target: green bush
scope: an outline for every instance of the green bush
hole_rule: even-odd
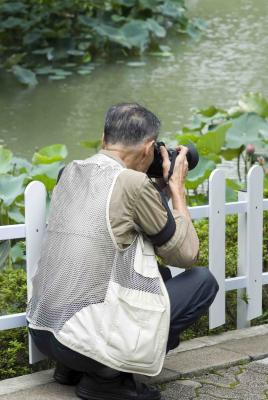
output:
[[[1,331],[0,332],[0,379],[4,379],[22,375],[44,369],[50,368],[54,363],[49,360],[45,360],[32,366],[28,363],[28,332],[26,327]],[[0,285],[1,289],[0,294],[0,315],[6,315],[14,313],[24,312],[26,308],[26,300],[27,296],[26,283],[26,274],[24,269],[15,269],[8,267],[0,271]]]

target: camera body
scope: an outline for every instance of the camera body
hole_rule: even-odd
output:
[[[160,146],[165,146],[164,142],[158,142],[155,144],[154,155],[154,160],[150,166],[147,172],[147,176],[154,178],[159,178],[163,177],[163,170],[162,165],[163,161],[160,150]],[[195,168],[199,160],[199,156],[197,150],[195,146],[191,144],[186,146],[188,149],[186,156],[188,163],[188,169],[191,170]],[[168,155],[170,160],[171,164],[168,177],[172,175],[176,158],[179,153],[179,151],[172,149],[167,148]]]

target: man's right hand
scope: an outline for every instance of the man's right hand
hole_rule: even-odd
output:
[[[160,146],[160,150],[163,161],[162,168],[163,166],[163,176],[165,180],[168,184],[171,192],[178,193],[184,192],[184,182],[188,172],[188,162],[186,156],[188,149],[187,147],[180,145],[176,149],[179,153],[176,159],[174,166],[173,172],[171,176],[168,181],[168,177],[170,166],[170,162],[167,150],[166,150],[165,146]]]

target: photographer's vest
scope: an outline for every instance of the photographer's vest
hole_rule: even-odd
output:
[[[118,247],[112,232],[109,217],[109,207],[111,195],[117,178],[124,169],[119,163],[103,154],[98,154],[85,160],[74,160],[65,167],[59,182],[53,190],[49,217],[37,270],[32,282],[33,286],[32,296],[28,304],[26,317],[31,328],[51,331],[60,342],[69,348],[108,366],[118,370],[149,375],[157,375],[161,370],[166,352],[170,318],[170,307],[168,294],[159,272],[153,246],[139,233],[130,246],[123,250]]]

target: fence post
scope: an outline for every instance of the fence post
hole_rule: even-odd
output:
[[[246,276],[248,275],[247,271],[246,254],[247,227],[247,213],[238,214],[238,257],[237,272],[237,276]],[[247,292],[245,288],[237,290],[237,328],[240,329],[250,327],[250,321],[247,320],[247,304],[245,300],[246,298]],[[248,193],[240,191],[238,193],[238,201],[248,201]]]
[[[26,187],[24,197],[25,195],[25,220],[26,242],[26,256],[27,278],[27,299],[30,300],[32,292],[32,287],[31,280],[35,273],[38,261],[40,256],[42,240],[46,225],[46,189],[43,183],[38,181],[33,181]],[[29,339],[29,361],[31,365],[47,357],[37,349],[29,333],[28,337]]]
[[[212,329],[225,323],[225,176],[223,170],[217,169],[212,172],[209,181],[209,268],[215,277],[219,285],[219,291],[209,311],[209,328]]]
[[[262,167],[256,165],[251,168],[248,174],[247,181],[248,196],[247,215],[247,231],[246,252],[247,274],[248,274],[247,285],[248,304],[247,311],[247,320],[254,319],[262,314],[262,256],[263,234],[263,171]]]

